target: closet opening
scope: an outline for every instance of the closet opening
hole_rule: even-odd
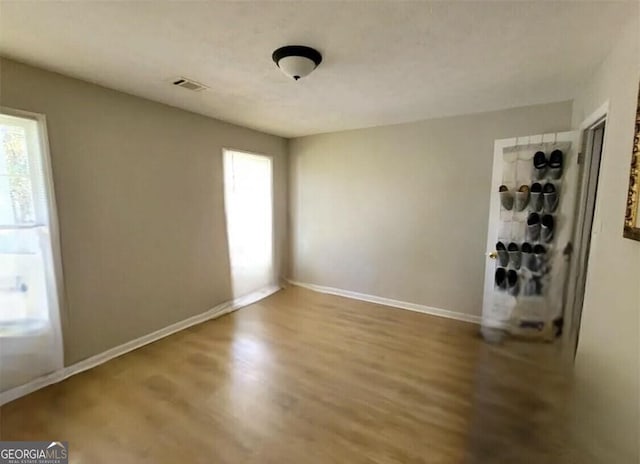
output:
[[[275,285],[273,233],[273,174],[271,157],[229,149],[224,149],[223,153],[224,171],[224,193],[232,287],[234,304],[238,305],[238,299],[247,300],[243,304],[258,300]]]

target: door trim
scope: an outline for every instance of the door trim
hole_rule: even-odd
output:
[[[579,129],[579,147],[582,152],[583,162],[580,174],[580,189],[577,201],[577,216],[574,225],[573,240],[574,244],[570,270],[570,278],[566,298],[566,305],[565,330],[563,336],[567,356],[573,360],[576,354],[579,335],[580,320],[586,287],[579,284],[582,280],[586,283],[588,272],[589,259],[594,246],[600,226],[600,220],[596,213],[597,187],[591,213],[587,214],[585,208],[587,204],[591,169],[593,164],[593,158],[586,156],[591,149],[590,138],[593,131],[604,122],[605,126],[605,132],[598,163],[599,167],[606,148],[607,130],[606,128],[609,110],[609,102],[608,100],[581,122]],[[579,271],[581,251],[589,245],[590,250],[585,256],[583,279]],[[582,234],[588,217],[592,218],[590,234]]]
[[[278,248],[278,243],[276,235],[277,228],[276,223],[276,213],[275,192],[276,188],[275,177],[275,157],[267,153],[261,153],[238,149],[227,146],[223,146],[221,151],[222,171],[223,206],[225,226],[225,237],[227,245],[227,255],[229,267],[229,274],[231,285],[231,293],[233,299],[241,299],[253,295],[253,291],[250,295],[234,295],[233,276],[230,248],[230,241],[228,223],[228,216],[225,177],[225,159],[227,152],[233,152],[241,154],[265,158],[269,160],[270,166],[270,173],[271,189],[270,193],[271,215],[271,262],[272,270],[271,281],[267,287],[270,288],[280,288],[280,265],[279,260],[280,252]]]

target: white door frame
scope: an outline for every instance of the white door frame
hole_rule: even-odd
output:
[[[594,160],[589,156],[592,148],[590,144],[593,130],[605,122],[605,134],[601,149],[600,159],[596,160],[601,167],[601,159],[605,152],[607,135],[606,124],[609,111],[609,102],[608,100],[581,123],[579,129],[579,147],[581,152],[580,156],[583,161],[580,174],[580,187],[575,227],[572,240],[574,245],[570,268],[570,276],[565,303],[565,325],[563,335],[566,356],[574,359],[577,347],[584,294],[586,289],[580,282],[586,283],[590,255],[601,227],[601,221],[595,208],[597,196],[591,206],[592,211],[587,211],[588,203],[589,184],[592,180],[591,171]],[[591,234],[587,236],[583,234],[585,222],[592,219]],[[590,245],[590,250],[588,254],[582,253]],[[581,274],[580,266],[585,266]],[[584,255],[584,263],[580,258]]]
[[[279,263],[277,263],[277,258],[276,247],[277,243],[276,236],[276,216],[275,193],[275,160],[273,155],[249,151],[225,146],[226,147],[222,147],[223,173],[223,197],[226,196],[226,187],[224,184],[224,159],[227,152],[232,152],[266,158],[270,160],[271,180],[271,190],[270,194],[271,212],[271,251],[272,273],[271,279],[272,285],[247,295],[241,296],[233,295],[233,304],[234,308],[245,306],[261,299],[273,293],[279,289],[278,275]],[[226,197],[223,202],[225,214],[225,232],[227,244],[229,244],[228,226],[226,223],[228,216]],[[231,268],[231,258],[229,253],[229,260],[230,278],[233,279]]]

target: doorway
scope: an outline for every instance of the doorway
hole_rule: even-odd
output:
[[[256,300],[275,285],[273,246],[273,184],[272,159],[268,156],[227,149],[223,149],[224,175],[224,190],[232,289],[234,302],[238,304],[239,299],[252,299]]]
[[[566,312],[568,329],[567,333],[570,355],[574,356],[577,349],[581,316],[584,300],[588,270],[588,263],[592,240],[598,232],[598,226],[594,223],[596,208],[596,202],[601,159],[603,153],[606,127],[606,113],[597,117],[595,122],[585,123],[582,135],[582,153],[581,157],[582,167],[580,193],[578,201],[576,226],[574,233],[574,242],[576,246],[573,251],[572,276],[567,293]]]

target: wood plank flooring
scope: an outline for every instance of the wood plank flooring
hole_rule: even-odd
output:
[[[0,436],[1,440],[69,440],[71,463],[213,463],[217,464],[320,463],[578,463],[597,462],[595,457],[582,454],[579,445],[572,440],[565,406],[570,389],[553,360],[557,357],[552,345],[510,344],[498,347],[483,343],[474,325],[313,292],[293,287],[227,316],[191,328],[1,407]]]

